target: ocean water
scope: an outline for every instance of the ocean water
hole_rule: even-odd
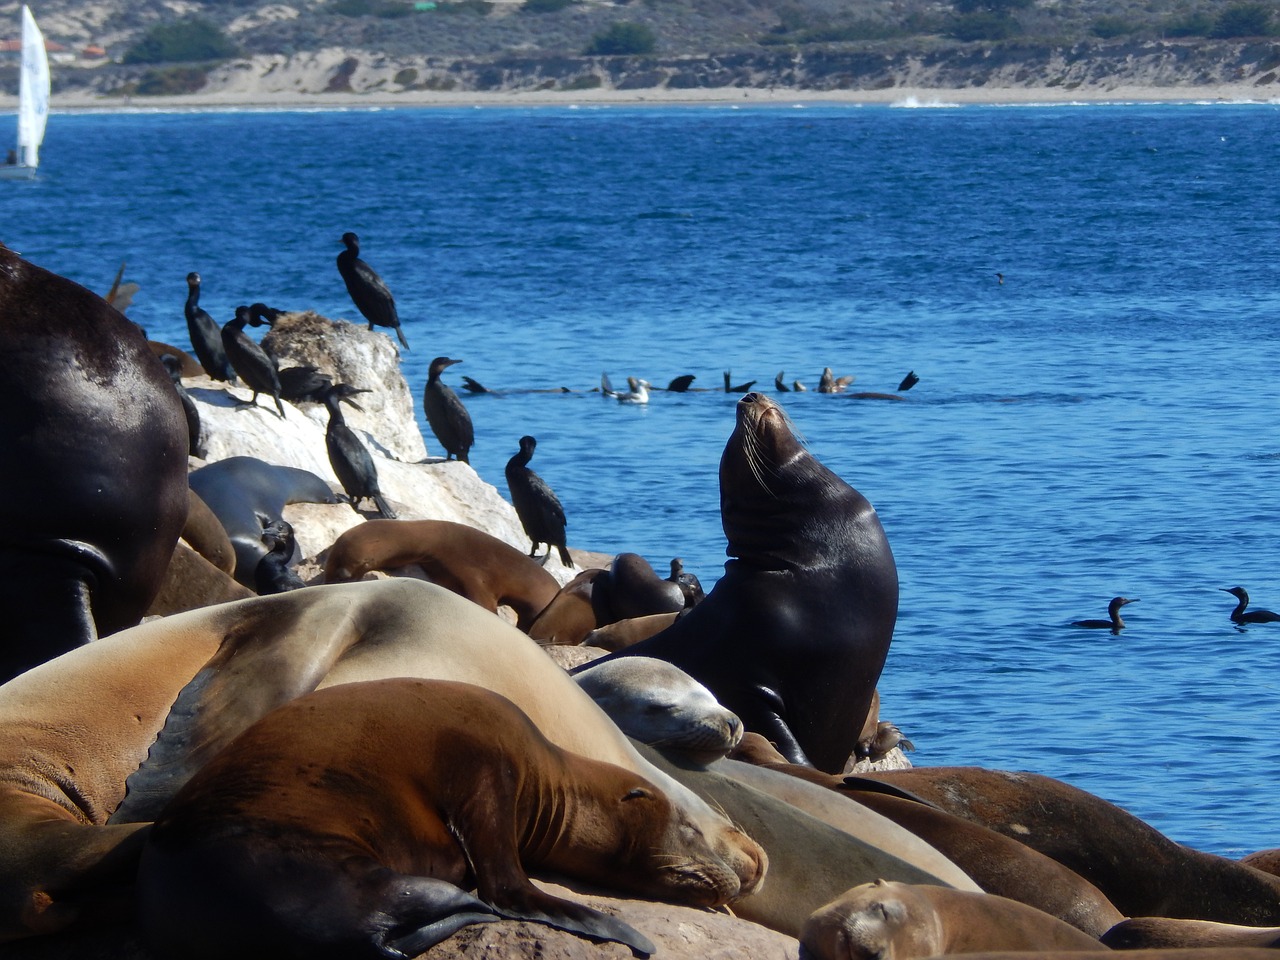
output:
[[[1280,844],[1279,751],[1273,734],[1280,695],[1280,624],[1235,628],[1223,587],[1244,584],[1258,606],[1280,606],[1279,436],[1280,260],[1276,245],[1280,105],[1189,103],[905,108],[825,105],[88,114],[51,117],[40,178],[0,193],[0,240],[42,265],[104,292],[122,260],[141,289],[128,313],[155,338],[187,345],[182,309],[188,270],[204,277],[203,305],[220,320],[250,301],[356,319],[333,262],[348,229],[396,294],[411,346],[402,367],[416,394],[433,355],[463,358],[445,377],[457,389],[465,373],[498,393],[465,397],[477,429],[472,465],[505,493],[502,468],[524,433],[540,441],[533,464],[565,503],[572,545],[644,554],[660,571],[676,555],[711,588],[724,560],[716,471],[738,399],[720,388],[725,370],[779,398],[819,458],[873,501],[894,547],[902,586],[899,623],[881,684],[884,711],[915,743],[917,765],[974,764],[1054,775],[1114,801],[1183,843],[1230,856]],[[616,386],[632,374],[660,385],[691,372],[699,392],[655,394],[648,407],[625,407],[592,391],[606,371]],[[823,366],[858,377],[852,390],[891,392],[909,369],[922,379],[899,403],[814,393]],[[1067,626],[1076,617],[1100,617],[1117,594],[1134,597],[1122,635]],[[810,392],[772,394],[778,371]]]

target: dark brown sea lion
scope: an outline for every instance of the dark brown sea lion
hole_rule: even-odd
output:
[[[542,644],[557,645],[580,645],[589,633],[598,627],[592,601],[595,580],[606,573],[603,568],[590,568],[582,571],[562,587],[548,605],[537,617],[528,632],[532,638]]]
[[[225,529],[214,513],[195,491],[188,488],[188,513],[181,535],[190,547],[216,567],[229,575],[234,574],[236,559],[234,548]]]
[[[859,775],[905,790],[945,810],[1005,834],[1060,862],[1095,885],[1126,916],[1159,916],[1261,926],[1280,925],[1280,879],[1230,859],[1197,851],[1176,843],[1136,817],[1102,798],[1041,774],[1005,772],[974,767],[924,767],[905,770],[876,772]]]
[[[1240,862],[1254,868],[1270,874],[1280,876],[1280,848],[1272,848],[1256,851],[1240,858]]]
[[[859,737],[891,640],[899,600],[896,566],[881,525],[869,501],[811,455],[797,439],[780,405],[762,394],[749,394],[737,403],[737,423],[720,463],[721,514],[730,558],[712,592],[665,631],[612,656],[644,655],[669,660],[702,682],[751,729],[775,743],[787,759],[833,773],[842,770]]]
[[[0,475],[0,531],[0,620],[4,625],[4,641],[0,648],[0,681],[83,643],[137,623],[159,589],[187,511],[186,473],[187,429],[183,409],[163,367],[136,326],[97,295],[71,281],[33,265],[0,244],[0,447],[4,452]]]
[[[655,950],[649,939],[611,916],[542,892],[531,883],[525,870],[544,870],[650,898],[706,907],[719,906],[739,896],[739,877],[714,854],[699,828],[654,785],[631,771],[554,747],[510,700],[471,684],[409,678],[339,685],[304,696],[268,714],[237,738],[182,789],[153,826],[139,870],[139,916],[145,938],[160,955],[203,958],[329,955],[414,957],[467,923],[504,917],[537,921],[594,939],[619,941],[644,956]],[[474,885],[480,900],[464,895]]]
[[[432,581],[496,613],[499,605],[509,606],[517,613],[517,628],[527,632],[539,613],[554,599],[560,588],[558,581],[524,552],[484,532],[464,524],[440,520],[394,520],[372,519],[343,533],[329,549],[324,572],[325,583],[349,582],[363,578],[367,572],[418,564]]]
[[[1023,903],[990,894],[962,891],[940,886],[878,881],[857,886],[810,915],[800,938],[803,945],[816,960],[908,960],[977,951],[1026,950],[1107,951],[1096,938]]]
[[[1247,947],[1273,948],[1280,947],[1280,927],[1261,927],[1197,920],[1155,917],[1139,917],[1122,920],[1101,936],[1101,942],[1112,949],[1127,950],[1162,948],[1213,948]]]
[[[647,560],[635,553],[621,553],[616,556],[604,575],[594,581],[592,599],[597,625],[602,626],[623,620],[663,613],[680,612],[686,605],[684,592],[678,584],[659,577]]]

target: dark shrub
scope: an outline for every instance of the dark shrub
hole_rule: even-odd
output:
[[[656,36],[651,28],[644,24],[625,22],[619,22],[594,35],[584,51],[584,55],[591,56],[620,55],[640,55],[652,53],[656,46]]]
[[[238,48],[220,29],[210,22],[197,18],[186,18],[177,21],[155,25],[136,43],[127,50],[123,57],[124,63],[175,63],[226,59],[237,55]]]

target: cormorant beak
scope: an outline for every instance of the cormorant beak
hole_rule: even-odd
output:
[[[340,399],[359,411],[364,412],[363,407],[348,395],[344,395]],[[353,391],[353,393],[360,393],[373,392],[368,388],[362,388]]]

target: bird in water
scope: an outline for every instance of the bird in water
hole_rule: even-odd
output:
[[[329,412],[329,420],[326,432],[326,447],[331,465],[350,501],[354,511],[359,512],[359,502],[367,497],[374,500],[381,518],[396,519],[397,515],[385,500],[379,488],[376,468],[370,453],[351,427],[347,425],[339,404],[344,401],[359,411],[363,409],[351,398],[357,394],[371,391],[343,383],[330,386],[324,393],[324,402]]]
[[[825,367],[819,381],[818,393],[841,393],[856,379],[851,375],[835,377],[831,367]]]
[[[190,272],[187,277],[188,294],[184,309],[190,340],[197,358],[209,376],[213,379],[235,384],[236,376],[224,347],[220,326],[209,313],[199,306],[201,278],[198,272]]]
[[[1114,597],[1109,603],[1108,608],[1109,619],[1085,619],[1072,622],[1072,626],[1087,628],[1103,628],[1110,629],[1113,634],[1118,634],[1125,626],[1120,614],[1121,608],[1129,603],[1138,602],[1139,598]]]
[[[436,357],[430,362],[428,379],[424,390],[423,401],[426,418],[433,432],[446,453],[446,460],[454,457],[461,462],[469,463],[469,451],[474,443],[474,431],[472,421],[466,408],[454,391],[441,380],[441,374],[447,367],[463,361],[446,357]]]
[[[1237,586],[1230,588],[1218,588],[1236,597],[1238,601],[1237,605],[1231,613],[1230,618],[1235,624],[1263,623],[1280,621],[1280,614],[1264,609],[1256,609],[1246,612],[1246,608],[1250,601],[1249,595],[1243,587]]]
[[[904,392],[910,389],[919,382],[919,376],[912,370],[903,378],[898,387],[898,391]]]
[[[285,520],[279,519],[265,523],[261,538],[268,551],[259,561],[255,571],[255,589],[261,597],[303,588],[307,585],[290,567],[296,544],[293,527]]]
[[[651,385],[647,381],[633,377],[628,377],[629,391],[615,394],[619,403],[634,404],[647,404],[649,400],[649,389]]]
[[[676,557],[670,561],[670,574],[666,581],[676,584],[681,590],[685,598],[685,609],[689,609],[706,597],[697,576],[684,570],[682,558]]]
[[[182,361],[167,352],[160,358],[173,383],[183,407],[188,428],[189,442],[188,455],[202,459],[206,458],[202,433],[202,426],[198,409],[182,383]]]
[[[249,401],[240,401],[239,406],[256,405],[258,393],[268,393],[273,396],[281,418],[285,418],[281,397],[281,387],[276,360],[244,332],[246,323],[256,326],[266,323],[252,317],[247,306],[241,305],[236,308],[235,318],[224,325],[221,332],[221,339],[227,356],[239,377],[254,393]]]
[[[529,557],[536,557],[539,543],[545,543],[549,546],[543,560],[549,557],[552,546],[556,547],[563,565],[572,568],[573,564],[566,546],[566,519],[562,505],[552,490],[540,476],[527,466],[536,448],[536,438],[524,435],[519,442],[519,452],[510,459],[505,468],[505,475],[513,505],[525,531],[532,541]]]
[[[748,393],[756,381],[754,380],[737,385],[732,385],[731,372],[727,370],[723,373],[724,393]]]
[[[341,238],[345,248],[336,258],[337,268],[357,309],[369,323],[369,329],[373,330],[375,325],[393,328],[401,344],[406,350],[410,349],[401,327],[393,295],[377,272],[359,257],[359,238],[354,232],[345,232]]]

